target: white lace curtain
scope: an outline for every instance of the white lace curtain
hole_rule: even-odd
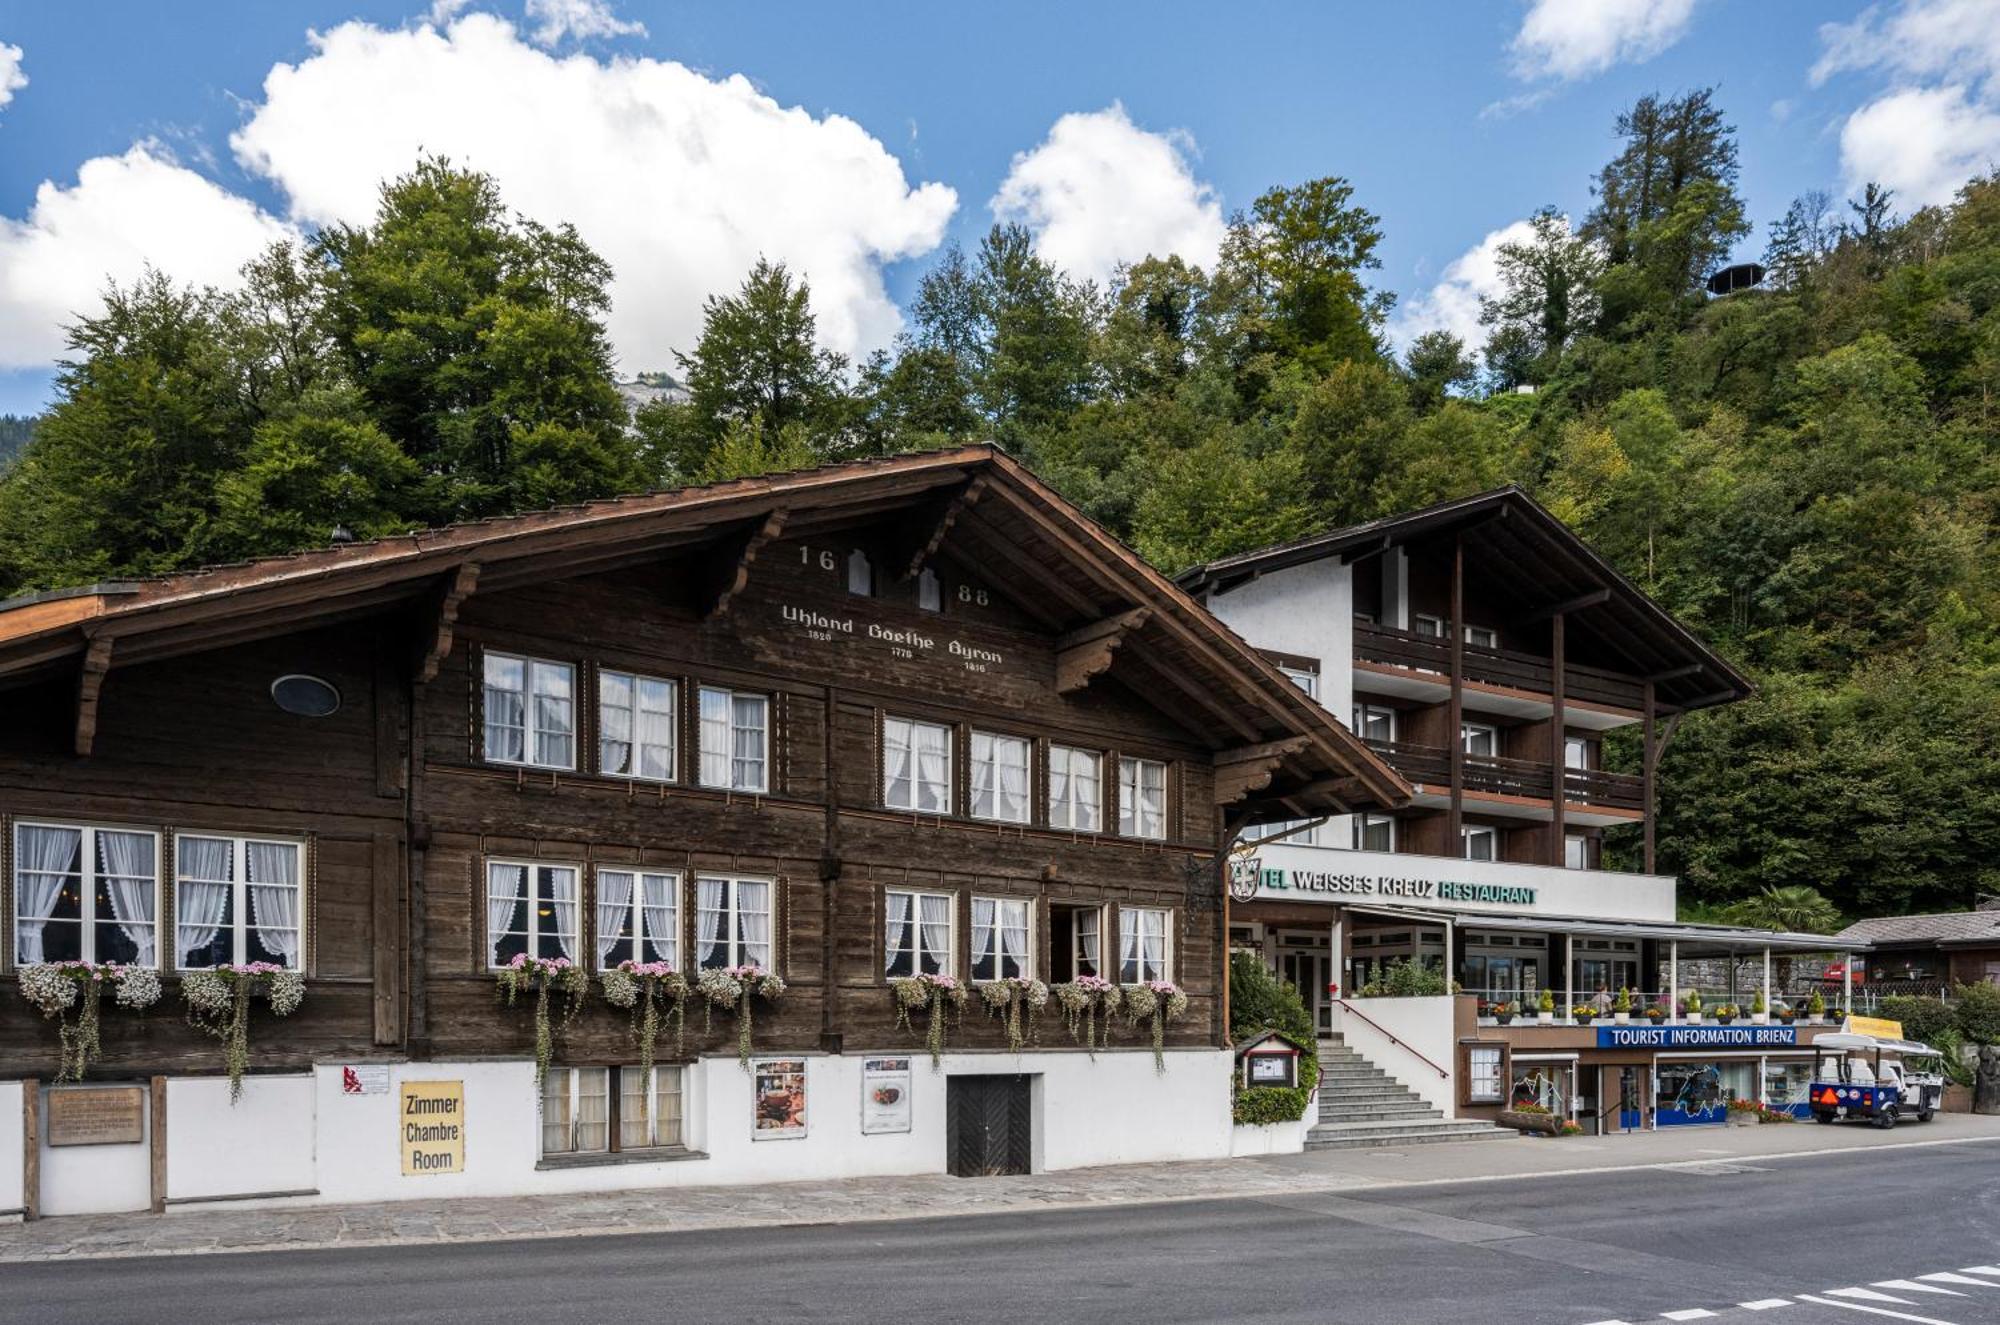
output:
[[[913,952],[912,931],[914,897],[907,893],[891,892],[886,895],[885,950],[889,967],[893,970],[898,955],[906,951]],[[913,961],[911,974],[915,970]]]
[[[224,839],[183,836],[176,840],[178,879],[176,890],[177,928],[177,949],[184,964],[203,965],[202,954],[217,938],[228,910],[234,879],[234,842]]]
[[[610,953],[628,933],[632,913],[631,902],[635,877],[629,872],[600,870],[597,875],[596,920],[595,950],[598,964],[603,967]]]
[[[890,807],[913,808],[918,803],[915,785],[915,753],[910,738],[912,724],[898,721],[884,723],[884,803]]]
[[[974,979],[991,978],[999,974],[995,953],[996,935],[995,914],[996,902],[992,899],[974,897],[972,904],[972,975]]]
[[[39,963],[44,960],[43,938],[46,925],[53,913],[65,880],[79,873],[81,865],[81,831],[73,829],[24,826],[19,831],[19,857],[16,863],[16,958],[21,965]]]
[[[628,774],[636,771],[632,758],[633,678],[623,673],[604,671],[598,675],[600,718],[600,767],[602,772],[612,774]]]
[[[948,896],[926,894],[919,897],[919,920],[923,962],[920,969],[936,973],[950,973],[949,949],[951,900]]]
[[[100,830],[96,833],[100,876],[110,901],[113,917],[123,934],[135,947],[134,963],[144,966],[155,965],[157,954],[155,839],[149,834]]]
[[[1130,982],[1142,979],[1141,968],[1140,914],[1132,910],[1121,910],[1119,914],[1121,974],[1121,979]]]
[[[641,902],[646,941],[653,960],[667,961],[679,967],[678,945],[680,934],[678,914],[680,876],[672,874],[647,874],[641,876],[642,897]]]
[[[995,761],[998,777],[998,817],[1012,822],[1025,822],[1028,818],[1028,746],[1026,741],[1007,740],[995,743]]]
[[[743,963],[758,965],[767,970],[771,968],[770,938],[770,885],[762,882],[739,881],[736,885],[740,944]]]
[[[578,874],[575,869],[563,867],[542,867],[542,873],[548,884],[558,947],[561,955],[573,961],[580,960],[579,941],[579,924]]]
[[[735,789],[761,791],[766,790],[765,767],[766,752],[765,747],[766,701],[762,696],[739,696],[732,697],[731,713],[734,758],[731,784]]]
[[[298,848],[293,844],[253,842],[246,844],[248,889],[251,919],[262,947],[287,967],[297,968],[300,949]]]
[[[728,966],[728,881],[720,879],[703,878],[698,881],[697,960],[702,967]]]
[[[488,870],[487,930],[492,947],[492,961],[497,964],[501,961],[501,949],[504,939],[511,933],[519,934],[526,930],[525,922],[517,929],[514,920],[525,890],[527,867],[518,865],[490,864]]]
[[[1027,973],[1028,907],[1026,902],[1003,902],[999,906],[1000,975],[1020,978]]]
[[[916,724],[913,729],[917,760],[917,783],[914,804],[917,809],[932,812],[946,812],[950,803],[948,744],[948,728],[926,724]]]

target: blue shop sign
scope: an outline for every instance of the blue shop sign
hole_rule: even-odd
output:
[[[1664,1025],[1660,1026],[1610,1025],[1597,1028],[1597,1048],[1627,1049],[1736,1048],[1740,1049],[1793,1046],[1798,1043],[1796,1027],[1781,1025]]]

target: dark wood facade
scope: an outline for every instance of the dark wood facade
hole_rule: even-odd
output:
[[[1170,909],[1172,975],[1191,995],[1170,1044],[1220,1045],[1226,1028],[1220,852],[1247,821],[1400,802],[1408,790],[1379,760],[1176,589],[995,451],[968,449],[606,503],[0,608],[0,851],[20,821],[145,828],[161,833],[161,948],[172,949],[174,834],[200,830],[270,834],[304,843],[306,1004],[286,1022],[258,1013],[253,1064],[272,1069],[374,1056],[519,1057],[532,1052],[531,1018],[497,1002],[483,899],[485,863],[497,859],[579,867],[583,952],[590,953],[594,870],[629,866],[753,875],[773,882],[772,963],[790,989],[757,1019],[757,1045],[780,1050],[905,1047],[884,974],[884,890],[907,886],[956,896],[955,971],[967,975],[972,895],[1031,900],[1036,976],[1064,978],[1060,907],[1103,908],[1109,946],[1121,906]],[[489,650],[566,664],[574,681],[573,768],[521,767],[485,757],[481,676]],[[597,771],[597,676],[609,668],[677,683],[677,780],[640,782]],[[769,788],[756,794],[698,786],[698,690],[706,684],[769,696]],[[186,1026],[167,954],[167,997],[143,1017],[105,1007],[103,1076],[220,1070],[220,1046]],[[883,721],[893,716],[949,725],[954,743],[952,814],[889,810],[883,793]],[[1035,750],[1030,824],[1001,824],[966,815],[972,730],[1028,737]],[[1047,826],[1047,748],[1054,741],[1104,754],[1101,832]],[[56,1030],[10,990],[0,1000],[0,1076],[48,1076],[56,1062]],[[1165,830],[1157,840],[1119,834],[1119,756],[1165,764]],[[565,1061],[615,1063],[631,1056],[629,1024],[594,995],[558,1055]],[[296,717],[273,704],[273,680],[298,672],[330,681],[343,701],[331,717]],[[1005,1033],[973,1006],[952,1034],[955,1047],[1000,1048]],[[689,1053],[734,1044],[729,1017],[706,1033],[691,1002]],[[873,569],[872,593],[850,591],[847,560],[859,553]],[[1069,1044],[1053,1013],[1041,1025],[1044,1048]],[[12,887],[0,891],[0,923],[13,935]],[[919,575],[937,577],[938,602],[919,603]],[[680,924],[690,938],[694,905],[684,891]]]

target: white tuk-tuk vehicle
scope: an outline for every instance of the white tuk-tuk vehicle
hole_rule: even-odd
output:
[[[1941,1058],[1939,1051],[1919,1042],[1843,1032],[1818,1036],[1813,1042],[1815,1065],[1808,1098],[1814,1119],[1825,1124],[1841,1119],[1866,1120],[1881,1128],[1892,1128],[1900,1118],[1912,1116],[1927,1123],[1941,1107],[1945,1079],[1932,1066],[1910,1061]]]

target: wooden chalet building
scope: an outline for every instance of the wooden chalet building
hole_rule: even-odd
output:
[[[1229,1091],[1222,852],[1248,822],[1402,806],[1411,790],[1373,751],[1193,600],[996,449],[972,447],[618,499],[160,578],[38,594],[0,609],[0,1212],[116,1211],[227,1199],[358,1200],[1077,1165],[1228,1153]],[[786,982],[782,996],[757,1000],[749,1065],[738,1063],[738,1017],[689,998],[684,1048],[664,1032],[651,1076],[639,1071],[631,1018],[592,989],[537,1087],[532,1002],[504,1005],[495,972],[524,953],[600,971],[627,959],[671,963],[685,975],[752,964]],[[922,972],[968,981],[1174,981],[1187,995],[1157,1066],[1147,1029],[1118,1022],[1108,1052],[1076,1046],[1053,999],[1018,1052],[975,996],[932,1066],[922,1010],[900,1027],[890,981]],[[101,1052],[81,1084],[58,1083],[59,1029],[16,987],[24,970],[72,959],[154,968],[164,991],[144,1012],[102,998]],[[183,994],[227,963],[265,962],[304,975],[304,1003],[284,1019],[253,1002],[243,1094],[232,1103],[222,1043],[189,1024]]]

